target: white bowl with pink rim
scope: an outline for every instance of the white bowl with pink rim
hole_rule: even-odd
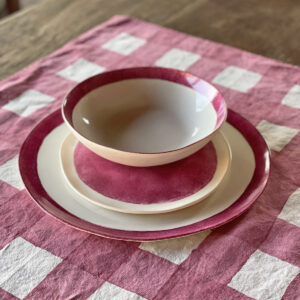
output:
[[[209,142],[225,121],[227,114],[227,106],[222,96],[217,89],[207,82],[196,76],[186,72],[172,69],[153,67],[141,67],[110,71],[91,77],[75,86],[66,96],[62,105],[62,115],[65,122],[78,140],[95,153],[113,162],[131,166],[152,166],[170,163],[184,158],[196,152]]]

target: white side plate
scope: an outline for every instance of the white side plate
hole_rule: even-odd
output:
[[[130,203],[114,199],[101,194],[91,188],[81,180],[76,171],[74,163],[74,151],[78,142],[76,138],[71,134],[63,141],[60,153],[61,165],[66,181],[68,182],[75,192],[79,193],[84,199],[105,208],[125,213],[142,214],[151,214],[164,213],[184,208],[197,203],[203,200],[211,194],[218,186],[221,183],[230,167],[231,157],[231,151],[226,139],[222,133],[218,132],[213,138],[212,140],[217,156],[217,167],[214,175],[208,184],[194,194],[175,201],[166,202],[151,204],[138,204]]]

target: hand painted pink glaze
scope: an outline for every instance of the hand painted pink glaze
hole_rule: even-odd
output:
[[[80,230],[105,237],[116,239],[142,241],[146,241],[164,239],[178,237],[217,227],[237,217],[250,207],[263,191],[266,185],[269,176],[270,166],[269,150],[263,138],[251,123],[232,110],[229,110],[227,121],[242,133],[254,152],[256,167],[251,181],[244,192],[237,201],[228,208],[221,212],[213,216],[201,221],[190,225],[168,230],[141,232],[143,231],[128,231],[108,228],[91,223],[81,219],[71,214],[56,203],[47,193],[42,186],[37,171],[37,157],[39,149],[44,139],[49,133],[63,122],[60,111],[56,111],[50,115],[34,128],[27,138],[22,146],[19,157],[19,166],[21,175],[24,183],[33,200],[39,206],[47,213],[62,222]]]
[[[227,108],[225,104],[224,106],[224,100],[221,94],[219,92],[214,98],[212,101],[212,104],[214,108],[217,113],[217,119],[215,127],[215,130],[219,128],[223,123],[226,118],[227,112]]]
[[[138,204],[150,204],[175,201],[193,194],[201,189],[211,181],[216,170],[217,162],[216,150],[211,142],[194,154],[182,160],[172,163],[166,165],[150,167],[134,167],[118,164],[105,159],[99,156],[80,143],[77,144],[74,154],[74,164],[80,179],[92,189],[101,194],[111,198],[126,202]]]

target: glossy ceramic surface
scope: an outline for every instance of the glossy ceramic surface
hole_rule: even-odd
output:
[[[79,157],[79,162],[89,178],[85,181],[81,175],[82,171],[76,169],[74,162],[75,158],[74,153],[78,142],[74,136],[70,135],[63,141],[60,154],[62,167],[65,176],[71,187],[88,201],[109,209],[126,213],[145,214],[165,213],[186,207],[201,201],[211,194],[217,187],[223,179],[229,168],[231,160],[231,150],[225,138],[220,131],[213,137],[211,146],[207,145],[207,149],[202,149],[197,153],[181,161],[158,167],[150,167],[144,168],[128,167],[105,161],[96,155],[90,160],[90,154],[88,148],[78,153]],[[85,165],[90,165],[86,171]],[[200,170],[193,170],[198,167]],[[188,195],[184,197],[179,195]],[[92,184],[88,183],[92,180]]]
[[[131,166],[149,166],[160,165],[176,161],[190,155],[200,149],[206,144],[225,121],[227,111],[225,102],[220,93],[211,85],[205,81],[195,76],[182,71],[153,67],[146,67],[111,71],[94,76],[77,85],[66,97],[62,107],[63,117],[76,138],[97,154],[112,161]]]
[[[236,113],[229,110],[228,121],[224,126],[223,132],[229,143],[232,151],[232,159],[230,172],[214,193],[201,202],[190,207],[180,210],[163,214],[143,215],[114,212],[88,202],[72,189],[65,180],[61,170],[59,155],[61,144],[70,132],[64,124],[59,111],[52,114],[42,121],[29,135],[23,145],[19,157],[19,166],[21,175],[25,185],[32,198],[43,210],[57,219],[75,228],[94,234],[111,238],[127,240],[145,241],[179,237],[219,226],[242,214],[259,196],[263,191],[267,182],[270,167],[269,152],[264,140],[256,129],[246,120]]]

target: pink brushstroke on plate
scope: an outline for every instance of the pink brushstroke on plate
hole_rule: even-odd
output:
[[[150,167],[132,167],[114,163],[99,156],[87,148],[83,144],[78,143],[74,152],[74,162],[76,170],[81,180],[91,188],[101,194],[111,198],[126,202],[138,204],[151,204],[175,201],[193,194],[207,185],[213,177],[216,170],[217,162],[216,150],[211,142],[194,154],[182,160],[172,163],[166,165]]]

